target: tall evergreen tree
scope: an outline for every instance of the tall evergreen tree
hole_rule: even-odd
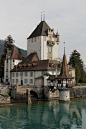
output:
[[[10,34],[5,40],[4,48],[4,52],[1,56],[0,65],[0,78],[4,77],[4,61],[6,57],[7,52],[7,48],[10,48],[8,49],[13,50],[13,45],[14,41],[12,37],[11,36]]]
[[[84,82],[85,81],[85,77],[86,75],[84,71],[83,65],[83,61],[82,61],[80,53],[77,51],[75,50],[71,53],[69,61],[69,65],[73,65],[71,66],[75,68],[75,73],[76,83],[79,82]]]

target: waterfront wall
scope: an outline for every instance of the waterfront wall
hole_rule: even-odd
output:
[[[0,104],[6,104],[10,103],[10,97],[4,97],[0,95]]]
[[[18,90],[17,92],[14,86],[0,86],[0,93],[4,95],[5,94],[9,94],[10,90],[11,89],[12,89],[11,92],[11,97],[16,98],[18,98],[20,100],[21,99],[25,99],[26,95],[26,87],[23,87],[23,88],[19,86],[17,89]],[[36,93],[38,97],[36,98],[41,99],[46,99],[59,98],[59,91],[58,90],[51,92],[53,91],[50,91],[48,87],[43,87],[45,88],[30,88],[31,93],[35,92]],[[86,96],[86,86],[74,86],[70,91],[70,97],[73,98]]]
[[[74,86],[70,91],[70,97],[73,98],[86,96],[86,86]]]

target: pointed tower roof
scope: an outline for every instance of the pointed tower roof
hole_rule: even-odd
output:
[[[45,21],[41,21],[39,24],[32,33],[27,39],[28,39],[39,36],[47,36],[47,32],[46,34],[47,29],[51,29]],[[52,35],[55,37],[55,34]]]
[[[69,79],[73,79],[73,77],[68,73],[68,69],[67,64],[66,55],[64,53],[63,58],[63,60],[61,70],[60,76],[59,74],[56,78],[57,79],[61,79],[59,78],[63,79],[61,78],[66,79],[68,78]]]
[[[19,53],[16,48],[15,45],[13,51],[12,55],[12,59],[15,59],[22,60],[22,59],[19,54]]]
[[[59,33],[57,31],[56,35],[59,36]]]

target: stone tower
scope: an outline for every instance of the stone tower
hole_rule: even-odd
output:
[[[59,38],[59,34],[57,33],[55,34],[53,29],[51,29],[45,21],[41,21],[39,24],[32,33],[27,39],[27,55],[28,55],[33,52],[37,52],[37,54],[39,58],[39,60],[48,59],[53,60],[58,58],[58,52]]]

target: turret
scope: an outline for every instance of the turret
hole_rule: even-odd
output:
[[[56,34],[57,40],[56,41],[59,45],[60,40],[59,42],[59,36],[60,36],[58,32],[58,30]]]
[[[64,52],[62,65],[61,70],[61,72],[56,78],[57,83],[57,87],[59,91],[59,100],[62,101],[70,101],[70,89],[74,86],[72,82],[73,78],[68,72],[67,62],[65,52],[65,46],[64,48]]]

